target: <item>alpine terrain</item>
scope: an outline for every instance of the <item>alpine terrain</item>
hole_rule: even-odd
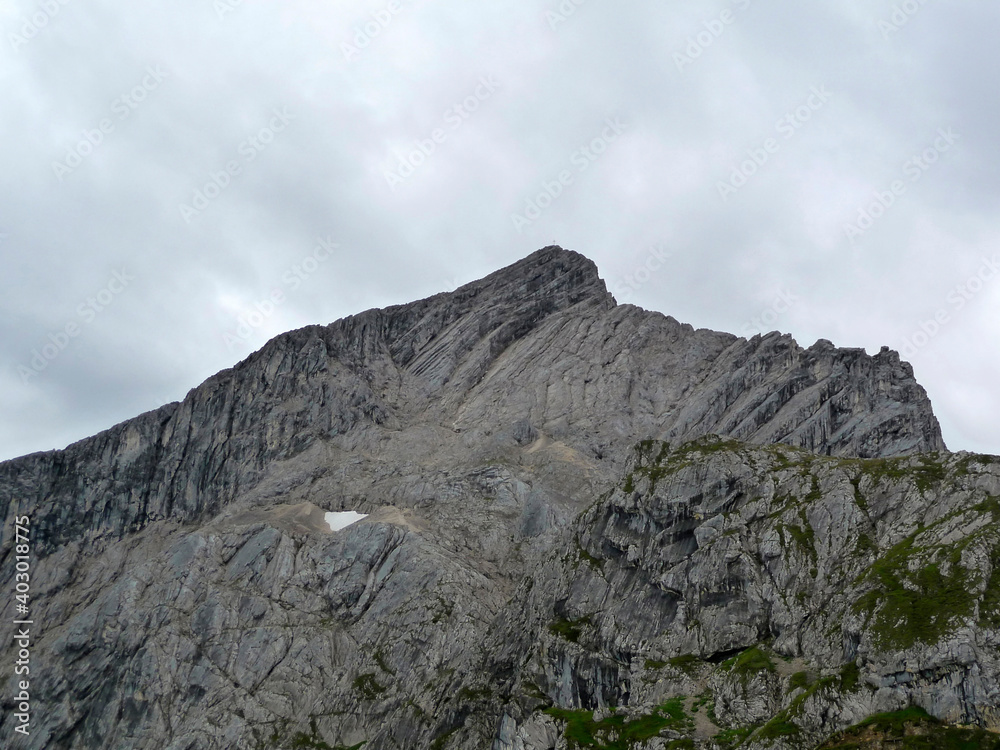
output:
[[[0,736],[9,748],[430,750],[1000,748],[1000,457],[947,452],[928,397],[896,352],[841,349],[822,339],[806,349],[779,332],[747,339],[699,328],[612,299],[591,260],[552,245],[455,292],[285,333],[185,397],[65,448],[0,463],[0,576],[14,592],[18,524],[30,528],[30,676],[15,675],[19,626],[7,615],[0,623],[4,653]],[[30,680],[30,732],[16,732],[20,680]],[[365,516],[342,529],[326,515],[348,511]]]

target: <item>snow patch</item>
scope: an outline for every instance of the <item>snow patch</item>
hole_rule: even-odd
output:
[[[362,514],[352,511],[346,511],[342,512],[325,512],[325,520],[332,531],[338,531],[367,517],[367,514]]]

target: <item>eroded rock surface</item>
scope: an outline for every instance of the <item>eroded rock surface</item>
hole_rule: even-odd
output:
[[[701,747],[812,746],[870,715],[917,705],[944,722],[998,729],[998,466],[987,457],[947,454],[926,394],[896,353],[838,349],[822,340],[806,350],[777,332],[748,340],[691,326],[611,299],[592,262],[575,253],[551,247],[454,292],[287,333],[171,404],[69,447],[0,463],[0,572],[13,580],[12,518],[30,515],[34,548],[32,617],[39,623],[32,670],[34,731],[20,747],[51,748],[431,748]],[[348,510],[369,516],[336,533],[324,528],[322,513]],[[12,682],[6,683],[0,732],[11,737]],[[0,638],[11,643],[12,625],[0,621]]]

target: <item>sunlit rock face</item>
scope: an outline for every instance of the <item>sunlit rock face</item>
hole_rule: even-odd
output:
[[[806,349],[778,333],[748,339],[692,327],[613,299],[589,259],[550,246],[505,269],[446,294],[284,334],[173,403],[69,447],[0,464],[0,502],[6,516],[0,569],[14,581],[13,516],[30,516],[33,548],[33,730],[19,745],[28,748],[416,748],[567,748],[572,746],[713,747],[741,738],[745,747],[812,747],[872,714],[917,706],[942,722],[1000,729],[998,679],[1000,466],[988,457],[947,453],[926,394],[894,351],[870,355],[821,341]],[[13,737],[13,712],[3,711],[0,732]],[[0,638],[14,639],[10,619],[0,622]]]

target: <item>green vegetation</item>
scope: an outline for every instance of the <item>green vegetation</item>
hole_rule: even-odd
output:
[[[684,697],[676,697],[658,707],[652,714],[627,721],[625,716],[613,714],[599,721],[594,721],[594,711],[553,708],[546,709],[546,713],[565,723],[564,737],[570,750],[589,748],[597,750],[627,750],[639,743],[656,736],[665,728],[681,731],[693,730],[693,722],[686,714],[683,708]],[[688,740],[678,740],[667,746],[678,750],[695,747]]]
[[[394,675],[397,673],[386,663],[385,656],[382,650],[377,650],[373,656],[374,660],[381,670],[387,674]]]
[[[795,697],[786,708],[778,713],[758,729],[753,727],[745,729],[744,738],[753,732],[755,739],[768,740],[772,741],[781,738],[795,736],[800,732],[800,728],[794,721],[795,717],[800,716],[805,702],[821,690],[830,689],[841,693],[856,691],[859,681],[858,666],[854,663],[848,663],[842,667],[839,676],[829,676],[814,680],[805,672],[799,672],[792,675],[790,681],[790,688],[803,688],[805,691]]]
[[[375,700],[382,694],[386,692],[386,688],[379,684],[376,680],[374,674],[369,673],[358,676],[352,683],[355,690],[360,696],[366,700]]]
[[[571,642],[578,643],[584,627],[590,624],[591,620],[589,615],[575,620],[559,619],[548,626],[550,632]]]
[[[522,682],[522,691],[524,695],[539,701],[546,705],[551,706],[552,702],[548,695],[545,694],[537,684],[529,680]]]
[[[867,501],[864,497],[860,490],[860,476],[856,475],[850,478],[850,480],[853,487],[854,497],[856,505],[867,515],[868,509]]]
[[[702,663],[700,658],[691,654],[687,654],[674,657],[668,660],[667,664],[672,667],[690,675],[694,674]]]
[[[636,475],[643,476],[649,480],[651,490],[655,489],[657,482],[664,477],[675,473],[688,466],[708,454],[726,451],[737,451],[743,449],[743,444],[734,440],[724,439],[716,435],[707,435],[682,444],[672,451],[669,443],[650,439],[641,441],[636,447],[637,464],[633,471],[626,476],[623,488],[626,493],[634,492]]]
[[[922,720],[932,720],[934,719],[921,708],[916,706],[911,706],[906,709],[896,712],[876,714],[856,725],[851,729],[859,729],[867,727],[871,727],[878,731],[888,732],[894,734],[902,734],[907,723]]]
[[[435,613],[432,619],[432,623],[436,624],[442,621],[450,619],[454,610],[454,603],[447,601],[439,595],[436,595],[438,607],[435,608]]]
[[[986,500],[974,506],[973,510],[983,513],[991,513],[994,522],[1000,522],[1000,497],[992,495],[988,495]]]
[[[870,476],[875,483],[905,479],[912,479],[918,490],[924,492],[938,485],[947,478],[949,473],[940,454],[931,453],[917,456],[917,466],[910,465],[914,459],[907,457],[876,459],[841,459],[841,463],[847,468],[858,468],[858,473],[852,480],[856,490],[855,497],[860,499],[860,493],[857,489],[862,476]],[[968,473],[967,466],[960,463],[955,468],[953,475],[960,476]]]
[[[579,537],[575,537],[575,541],[578,558],[577,563],[574,567],[578,567],[579,561],[581,560],[587,563],[590,567],[596,571],[601,571],[603,562],[602,560],[591,555],[582,545],[579,540]]]
[[[722,668],[727,669],[739,677],[744,684],[755,674],[763,671],[770,672],[776,672],[775,665],[768,655],[758,647],[754,646],[723,662]]]
[[[881,746],[897,748],[901,750],[1000,750],[1000,737],[981,729],[953,727],[943,724],[918,707],[911,707],[898,712],[878,714],[836,735],[821,746],[819,750],[862,750],[863,748]]]
[[[917,487],[922,493],[941,483],[947,476],[947,472],[944,464],[937,460],[938,453],[929,455],[924,455],[919,458],[920,465],[913,470],[914,479]]]
[[[695,674],[702,663],[702,661],[698,656],[687,654],[671,658],[665,661],[659,660],[646,659],[644,665],[645,669],[659,670],[668,667],[678,670],[689,676]]]
[[[460,729],[456,727],[441,734],[436,737],[430,746],[430,750],[444,750],[449,739]]]
[[[754,737],[761,739],[770,740],[797,735],[800,731],[800,728],[786,717],[780,714],[770,720],[761,727]]]
[[[348,747],[341,745],[332,746],[314,736],[311,736],[304,733],[298,733],[292,738],[290,747],[294,750],[360,750],[366,743],[362,742],[352,746]]]
[[[294,750],[359,750],[367,743],[364,741],[350,747],[340,745],[332,746],[327,743],[320,738],[315,717],[310,717],[310,733],[298,732],[290,739],[290,747]],[[278,742],[277,735],[273,735],[272,742],[277,745],[282,743]]]
[[[729,750],[737,747],[743,743],[745,739],[757,729],[758,725],[752,725],[745,727],[740,727],[729,729],[724,729],[714,735],[712,739],[724,750]]]
[[[708,706],[706,713],[714,716],[714,696],[711,690],[707,690],[697,697],[692,704],[692,712],[697,713],[704,706]]]
[[[990,561],[992,569],[980,604],[979,617],[979,623],[982,627],[995,628],[1000,628],[1000,546],[993,548]]]
[[[772,444],[761,447],[773,457],[777,465],[777,470],[784,470],[801,464],[804,458],[810,458],[811,456],[801,449],[793,446],[782,444]]]
[[[457,696],[460,701],[476,703],[488,701],[492,696],[492,692],[487,688],[482,688],[474,689],[467,686],[462,688],[458,691]]]
[[[939,550],[915,547],[912,535],[896,545],[874,561],[866,576],[878,585],[853,605],[854,612],[866,612],[875,644],[880,648],[908,649],[917,643],[933,644],[946,634],[955,620],[968,616],[973,612],[974,598],[971,592],[977,580],[960,563],[962,546],[954,546]],[[948,554],[947,573],[943,572],[941,562],[937,560],[926,562],[911,573],[911,564],[917,555],[931,557]]]
[[[870,553],[874,555],[878,553],[878,548],[875,542],[867,534],[859,534],[855,548],[855,554],[861,556],[865,556]]]
[[[853,692],[857,691],[860,685],[860,676],[859,669],[856,662],[849,662],[841,668],[839,676],[840,680],[840,688],[842,692]]]
[[[795,673],[790,677],[789,686],[789,690],[800,689],[807,689],[812,682],[812,679],[808,672],[801,671]]]
[[[784,526],[798,546],[816,563],[818,559],[815,544],[815,536],[814,531],[807,518],[804,507],[799,509],[799,516],[802,522],[802,527],[791,525]]]

